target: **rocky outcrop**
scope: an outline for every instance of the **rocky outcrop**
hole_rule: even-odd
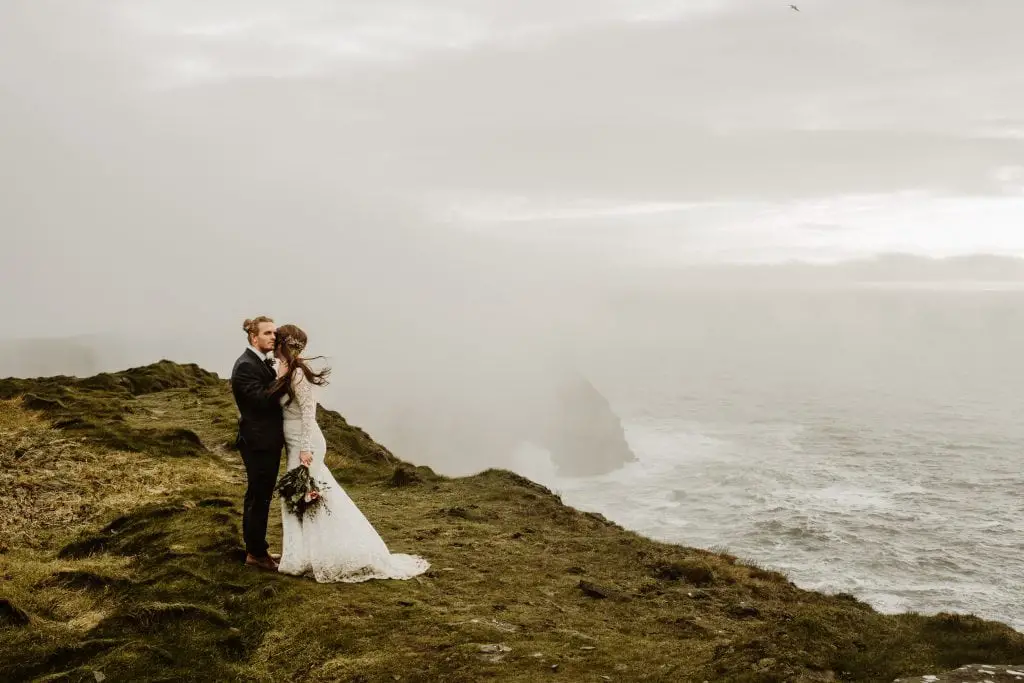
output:
[[[962,667],[956,670],[936,675],[928,675],[917,677],[895,679],[895,683],[970,683],[976,682],[983,683],[1019,683],[1024,682],[1024,664],[1013,666],[975,664]]]
[[[585,476],[603,474],[617,469],[636,458],[626,440],[620,419],[614,412],[608,400],[582,375],[570,375],[566,379],[555,396],[560,408],[557,412],[560,418],[549,423],[545,433],[538,435],[538,440],[550,451],[552,460],[561,474],[567,476]]]

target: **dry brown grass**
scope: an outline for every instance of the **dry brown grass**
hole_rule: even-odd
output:
[[[39,413],[24,409],[19,400],[0,400],[0,489],[5,493],[0,498],[0,548],[46,548],[55,535],[62,537],[81,532],[97,520],[131,510],[140,505],[164,499],[170,495],[212,480],[228,482],[230,475],[221,464],[209,459],[191,461],[187,468],[169,459],[148,457],[144,454],[109,449],[90,443],[85,437],[70,437],[52,427],[52,422]]]

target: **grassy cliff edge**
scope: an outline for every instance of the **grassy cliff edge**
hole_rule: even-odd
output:
[[[80,681],[281,680],[328,681],[533,681],[544,678],[578,681],[886,681],[979,663],[1024,662],[1024,636],[1004,625],[967,615],[883,615],[848,595],[829,596],[799,589],[783,576],[722,554],[654,542],[595,515],[567,507],[547,489],[506,471],[489,470],[467,478],[449,479],[405,463],[335,412],[320,409],[319,419],[329,442],[328,465],[394,551],[422,554],[432,562],[431,571],[415,580],[336,585],[256,572],[241,565],[239,525],[244,476],[232,444],[236,414],[226,381],[195,366],[165,362],[85,379],[59,377],[0,382],[0,680]]]

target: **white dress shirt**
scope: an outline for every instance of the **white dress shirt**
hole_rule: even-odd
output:
[[[271,359],[273,364],[275,371],[277,367],[277,361],[276,357],[273,352],[273,351],[266,353],[261,352],[260,350],[250,344],[249,349],[253,351],[260,360]]]

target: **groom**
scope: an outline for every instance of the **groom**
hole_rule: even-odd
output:
[[[236,444],[245,466],[248,484],[244,499],[243,536],[246,549],[246,565],[269,571],[277,571],[278,565],[268,552],[269,545],[266,540],[269,510],[280,467],[281,453],[284,443],[282,407],[279,400],[284,390],[270,393],[278,374],[274,359],[276,327],[272,319],[261,316],[244,322],[242,326],[248,337],[249,346],[235,362],[231,377],[232,390],[240,415]]]

